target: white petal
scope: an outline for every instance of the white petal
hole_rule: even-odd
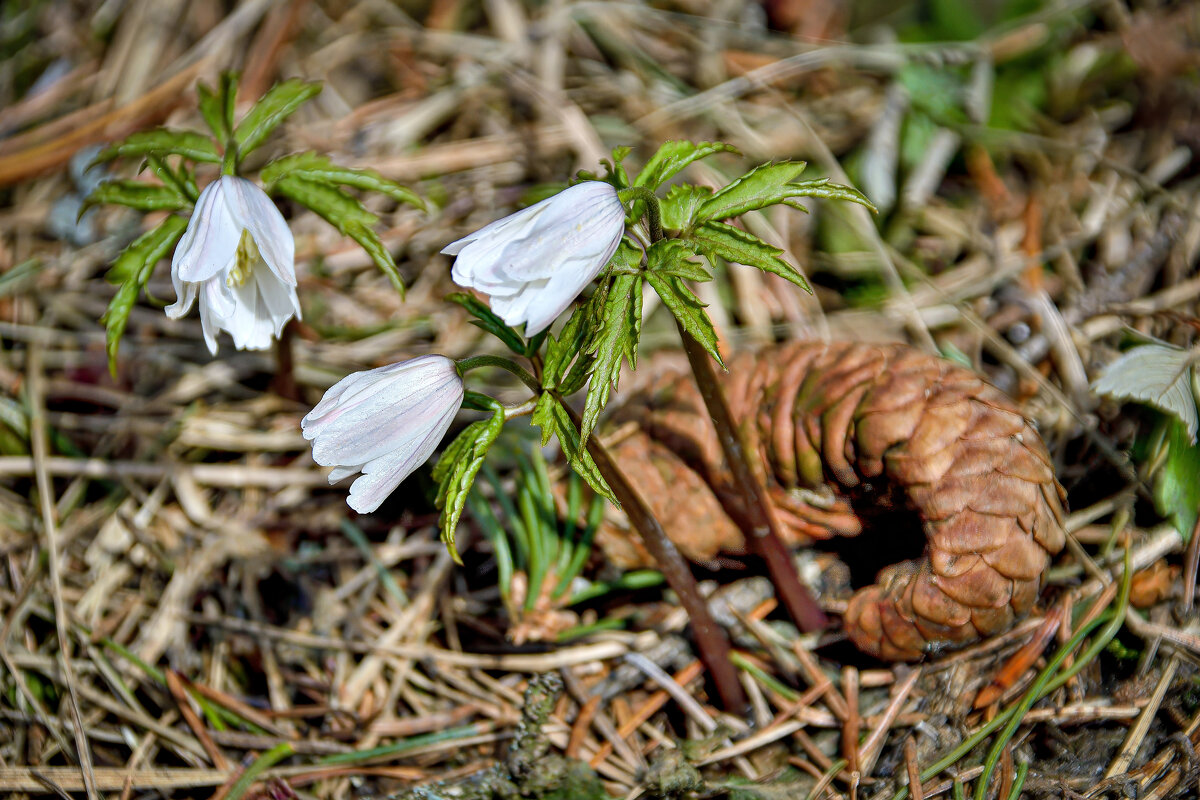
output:
[[[226,319],[226,328],[230,333],[238,350],[264,350],[270,347],[274,331],[274,322],[266,312],[262,299],[254,281],[248,280],[245,284],[232,288],[236,303],[235,311]]]
[[[513,214],[491,223],[463,238],[449,244],[440,251],[444,254],[457,255],[467,246],[478,241],[504,241],[521,237],[537,223],[539,218],[557,195],[534,204]]]
[[[218,352],[217,335],[224,327],[224,318],[217,312],[218,304],[224,303],[219,290],[211,289],[213,281],[211,280],[199,286],[199,311],[201,320],[203,337],[210,352],[213,356]]]
[[[379,368],[349,374],[329,389],[318,404],[301,422],[303,435],[310,440],[320,435],[344,415],[370,415],[375,407],[386,408],[393,414],[406,412],[421,405],[428,392],[440,386],[451,386],[461,388],[461,381],[453,361],[441,355],[428,355]]]
[[[624,209],[612,185],[597,181],[589,181],[572,186],[545,200],[491,224],[443,249],[443,253],[459,255],[453,278],[462,285],[483,289],[476,282],[501,282],[506,279],[525,279],[548,276],[555,270],[557,261],[577,249],[581,242],[609,239],[618,229],[623,234]],[[549,262],[541,255],[548,251],[556,254]],[[526,256],[525,251],[536,248],[537,254]]]
[[[327,477],[329,483],[334,484],[361,471],[363,465],[356,465],[352,466],[338,466],[331,470]]]
[[[244,228],[249,232],[265,262],[278,279],[290,286],[296,286],[294,266],[294,239],[280,211],[266,193],[251,181],[235,176],[224,176],[220,179],[225,186],[225,194],[231,215],[240,230]]]
[[[235,258],[242,228],[235,223],[228,209],[222,181],[218,180],[205,187],[198,199],[185,232],[175,250],[172,262],[172,275],[189,282],[202,282],[226,270]]]
[[[167,306],[164,310],[167,316],[172,319],[179,319],[189,311],[197,296],[199,284],[181,281],[172,273],[172,281],[175,287],[177,298],[176,302]]]
[[[425,430],[424,435],[406,442],[404,447],[365,464],[362,470],[362,476],[355,480],[351,487],[347,501],[351,508],[360,513],[369,513],[377,509],[398,485],[429,458],[449,428],[458,408],[447,410]]]
[[[272,322],[275,336],[280,335],[285,324],[293,316],[299,317],[299,303],[295,285],[290,286],[279,280],[272,271],[259,269],[254,272],[253,278],[262,301],[261,306]]]
[[[412,440],[422,438],[430,425],[447,411],[456,412],[462,403],[463,389],[460,383],[438,385],[419,394],[419,403],[396,403],[385,393],[375,393],[369,401],[362,401],[328,415],[313,444],[313,459],[321,465],[365,463],[398,449],[406,448]]]
[[[458,253],[451,274],[456,283],[489,294],[493,310],[510,325],[525,323],[527,336],[546,329],[610,260],[624,233],[625,209],[612,185],[592,181],[578,184],[538,204],[487,227],[449,246],[444,252]]]

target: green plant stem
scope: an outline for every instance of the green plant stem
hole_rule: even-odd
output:
[[[630,187],[619,192],[623,200],[643,201],[646,206],[646,212],[649,236],[652,243],[665,238],[661,220],[661,213],[658,199],[653,191],[645,187]]]
[[[724,630],[713,619],[689,566],[641,496],[635,491],[596,436],[588,438],[587,448],[601,473],[616,497],[633,528],[637,531],[671,587],[676,593],[689,617],[700,658],[711,676],[725,710],[741,714],[747,707],[747,699],[732,661],[729,641]],[[582,423],[579,414],[566,405],[576,427]]]
[[[677,323],[681,339],[699,390],[712,420],[726,460],[733,475],[739,496],[745,499],[745,504],[723,503],[724,509],[742,529],[752,550],[765,561],[773,583],[785,607],[800,629],[806,632],[818,631],[826,626],[827,620],[813,596],[800,580],[794,564],[780,535],[776,518],[770,511],[766,490],[754,473],[748,460],[750,455],[744,444],[734,421],[710,357],[702,345]]]
[[[495,367],[503,369],[518,377],[526,386],[536,393],[540,393],[542,389],[539,381],[529,372],[511,360],[500,356],[488,355],[466,357],[457,361],[459,373],[464,374],[471,370],[484,367]]]

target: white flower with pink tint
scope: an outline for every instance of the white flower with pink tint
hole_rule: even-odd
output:
[[[376,369],[352,373],[331,387],[312,411],[301,422],[303,436],[312,442],[314,460],[321,465],[335,467],[328,477],[330,484],[361,472],[350,488],[348,504],[359,513],[373,512],[398,485],[429,458],[449,428],[465,397],[464,384],[454,361],[441,355],[427,355]]]

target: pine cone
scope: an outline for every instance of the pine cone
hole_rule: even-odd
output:
[[[864,536],[863,545],[896,529],[903,511],[916,516],[927,540],[923,556],[881,569],[874,584],[856,591],[845,614],[845,631],[861,650],[888,660],[915,660],[943,646],[957,646],[1005,630],[1032,607],[1051,556],[1064,547],[1063,492],[1040,437],[1005,395],[968,370],[902,345],[793,343],[738,357],[731,363],[725,387],[734,418],[739,420],[787,543],[797,546],[836,536]],[[723,505],[740,503],[706,409],[693,382],[674,373],[622,408],[615,419],[626,435],[611,446],[617,459],[686,556],[698,562],[745,550],[741,532],[723,511]],[[611,558],[627,568],[651,563],[639,542],[607,524],[597,538]]]

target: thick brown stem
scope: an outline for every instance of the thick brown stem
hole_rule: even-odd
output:
[[[765,561],[776,590],[795,623],[806,633],[823,629],[827,623],[826,617],[806,587],[801,583],[795,567],[781,538],[776,519],[770,511],[769,500],[765,488],[755,475],[748,459],[748,454],[733,419],[710,357],[703,347],[679,325],[679,330],[698,388],[712,420],[726,460],[735,480],[739,495],[747,500],[744,505],[723,503],[726,513],[741,527],[752,550]]]
[[[711,616],[707,604],[699,591],[690,567],[644,501],[634,490],[595,435],[588,440],[588,450],[604,478],[612,489],[628,519],[657,563],[668,583],[678,596],[689,617],[700,658],[711,676],[726,711],[742,714],[747,706],[747,700],[730,656],[730,644],[724,631]],[[581,424],[577,414],[571,409],[574,424]]]
[[[295,379],[293,345],[297,324],[296,320],[292,319],[286,323],[278,340],[275,344],[276,366],[276,373],[270,385],[277,395],[285,399],[299,402],[303,399]]]

